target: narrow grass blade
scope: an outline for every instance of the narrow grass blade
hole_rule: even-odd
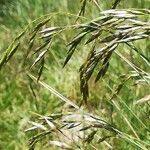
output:
[[[3,55],[0,61],[0,69],[1,71],[2,66],[7,63],[17,50],[20,44],[19,42],[15,45],[13,45],[8,48]]]
[[[67,103],[77,109],[79,109],[79,107],[68,99],[62,95],[57,91],[45,83],[41,81],[37,82],[48,90],[53,94],[59,98],[63,101]],[[32,76],[34,75],[28,74],[31,79],[36,80],[37,80],[36,77]]]

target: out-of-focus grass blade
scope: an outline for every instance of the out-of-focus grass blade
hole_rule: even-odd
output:
[[[130,48],[139,54],[142,59],[143,57],[143,59],[150,67],[150,60],[143,54],[138,50],[135,46],[128,43],[126,43]]]
[[[40,81],[38,83],[40,84],[47,89],[53,94],[58,97],[63,101],[67,103],[77,109],[79,109],[79,106],[78,106],[68,99],[62,95],[54,89],[45,83]],[[37,80],[36,77],[32,76],[34,75],[28,74],[29,77],[34,80]]]
[[[18,40],[25,34],[26,30],[22,31],[15,39],[15,41]]]
[[[10,46],[5,52],[2,57],[0,61],[0,69],[1,71],[2,66],[7,63],[17,50],[20,44],[19,41],[18,43]]]

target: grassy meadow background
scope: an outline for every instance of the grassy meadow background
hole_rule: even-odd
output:
[[[28,47],[23,40],[21,47],[9,62],[4,66],[0,72],[0,150],[24,150],[28,149],[28,140],[31,135],[25,134],[24,131],[28,126],[28,121],[34,118],[33,112],[44,115],[48,115],[55,112],[55,113],[64,111],[64,103],[62,102],[48,91],[42,87],[30,80],[24,71],[24,67],[28,66],[34,61],[34,57],[24,63],[23,59],[25,55],[24,49]],[[90,81],[90,96],[88,102],[90,107],[88,111],[111,123],[113,116],[113,124],[122,131],[139,139],[148,145],[150,145],[150,110],[149,103],[147,102],[135,105],[138,100],[150,94],[149,84],[141,80],[140,76],[135,74],[134,70],[120,57],[114,52],[108,71],[103,79],[95,84],[92,77]],[[13,40],[25,27],[25,26],[43,15],[52,13],[52,18],[50,22],[50,26],[70,25],[75,23],[76,16],[80,9],[80,0],[0,0],[0,58],[5,50]],[[79,88],[79,67],[84,61],[85,57],[92,47],[81,45],[65,68],[61,68],[67,53],[66,44],[70,41],[75,34],[75,31],[70,30],[61,35],[60,40],[55,40],[48,52],[41,80],[58,90],[59,92],[78,104],[81,102],[82,97]],[[125,45],[121,45],[116,50],[131,62],[148,73],[150,73],[150,44],[149,39],[134,42],[134,44],[142,54],[148,58],[149,62],[146,61],[138,54]],[[118,7],[119,8],[150,8],[150,0],[122,0]],[[128,142],[117,138],[113,138],[107,141],[109,142],[115,150],[138,150],[138,148]],[[87,4],[84,21],[86,22],[99,16],[99,12],[96,6],[91,2]],[[114,99],[114,103],[110,104],[110,100],[117,86],[123,82],[124,78],[129,76],[133,76],[129,80],[125,81],[124,85],[119,94]],[[99,3],[101,10],[105,10],[111,8],[112,0],[101,0]],[[98,149],[109,149],[103,142],[98,147]],[[61,15],[55,15],[54,12],[57,12]],[[32,74],[37,75],[32,69]],[[150,17],[146,17],[145,19],[149,19]]]

